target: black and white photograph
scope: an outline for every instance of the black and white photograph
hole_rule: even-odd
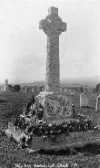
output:
[[[100,168],[100,0],[0,0],[0,168]]]

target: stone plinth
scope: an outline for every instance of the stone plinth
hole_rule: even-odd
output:
[[[38,98],[40,105],[41,103],[44,108],[44,116],[46,116],[46,118],[52,116],[58,117],[63,116],[70,116],[72,114],[72,110],[71,107],[72,103],[71,98],[70,100],[67,96],[59,95],[61,94],[56,94],[52,92],[42,92],[37,96],[37,100]]]

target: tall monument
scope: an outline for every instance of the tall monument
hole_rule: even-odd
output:
[[[55,93],[59,92],[60,75],[59,60],[59,35],[66,30],[66,23],[62,22],[61,18],[58,15],[58,8],[52,7],[50,7],[48,13],[49,13],[48,15],[45,19],[40,21],[40,29],[42,29],[45,33],[47,36],[47,52],[46,69],[46,91],[50,92],[54,92]]]
[[[40,21],[40,29],[42,29],[47,36],[47,51],[46,70],[46,84],[45,91],[40,93],[37,97],[40,103],[43,105],[44,109],[44,117],[48,118],[48,115],[51,116],[61,117],[62,114],[64,114],[63,106],[67,106],[65,105],[68,104],[68,98],[62,95],[61,96],[59,91],[60,77],[60,72],[59,63],[60,65],[59,58],[59,38],[60,34],[66,30],[66,25],[58,15],[58,8],[52,7],[50,7],[48,12],[49,12],[48,16],[43,20]]]

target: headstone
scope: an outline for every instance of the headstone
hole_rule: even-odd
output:
[[[98,95],[96,99],[96,111],[100,111],[100,95]]]
[[[89,99],[87,94],[85,93],[81,93],[80,96],[80,107],[88,107],[89,105]]]

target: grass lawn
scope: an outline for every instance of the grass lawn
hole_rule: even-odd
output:
[[[22,168],[27,167],[32,167],[32,168],[37,165],[44,165],[44,167],[50,167],[53,163],[55,168],[61,164],[64,165],[68,164],[67,163],[72,165],[76,162],[78,163],[79,167],[84,168],[96,168],[100,167],[100,157],[99,155],[82,153],[79,152],[79,153],[72,155],[63,154],[65,155],[58,155],[52,154],[54,155],[46,154],[42,154],[38,153],[30,154],[26,152],[27,151],[21,149],[17,149],[17,146],[15,142],[11,142],[6,136],[2,136],[0,133],[0,168],[4,168],[9,167],[7,168],[12,168],[16,167],[16,165],[22,166]],[[22,108],[25,103],[29,100],[31,96],[30,95],[18,94],[2,93],[0,96],[0,98],[6,98],[7,102],[7,103],[11,104],[11,109],[7,107],[7,109],[5,103],[4,105],[0,110],[0,129],[7,126],[8,121],[15,117],[22,112]],[[85,111],[83,109],[82,113],[87,114],[95,120],[95,122],[99,121],[100,115],[100,114],[95,112],[88,109],[89,110]],[[79,105],[78,101],[80,100],[78,98],[73,100]],[[62,140],[60,144],[64,141]]]

